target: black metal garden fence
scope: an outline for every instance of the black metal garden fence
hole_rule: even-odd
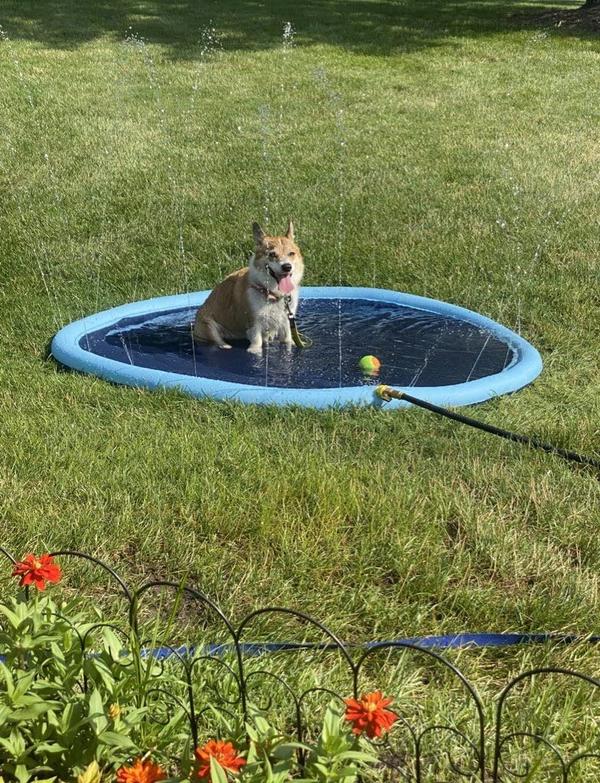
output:
[[[53,558],[73,558],[99,570],[113,586],[98,590],[97,600],[121,598],[121,621],[92,623],[79,638],[83,654],[93,654],[95,635],[102,628],[111,627],[127,644],[136,643],[143,657],[151,656],[156,663],[156,684],[149,689],[161,711],[171,702],[185,713],[194,747],[214,708],[246,718],[250,704],[261,700],[265,709],[284,715],[286,729],[300,744],[313,728],[314,705],[320,700],[354,698],[387,676],[381,673],[392,669],[397,723],[383,739],[374,741],[385,780],[432,781],[464,780],[497,783],[512,781],[591,781],[600,779],[600,733],[597,726],[600,679],[567,668],[546,666],[529,669],[510,679],[491,703],[484,703],[475,686],[457,665],[438,650],[409,639],[362,644],[348,643],[323,623],[302,611],[275,606],[254,610],[236,624],[206,595],[185,583],[163,580],[148,581],[134,590],[111,566],[85,553],[67,550],[51,553]],[[554,684],[554,694],[571,693],[569,685],[575,685],[576,697],[585,708],[585,726],[561,724],[560,708],[549,709],[543,685],[550,678]],[[169,691],[159,680],[165,666],[178,666],[182,687],[177,693]],[[296,636],[275,642],[266,628],[274,622]],[[510,711],[518,704],[518,716],[530,724],[521,728]],[[16,561],[4,548],[0,550],[12,564]],[[424,703],[428,699],[438,706],[428,711]],[[125,665],[116,657],[114,666]],[[89,687],[84,677],[81,688]],[[445,696],[452,693],[452,705]]]

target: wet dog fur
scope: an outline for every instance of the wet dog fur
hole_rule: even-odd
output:
[[[230,274],[214,288],[196,314],[193,330],[194,338],[200,342],[211,343],[223,349],[232,348],[227,340],[247,339],[250,344],[247,350],[253,353],[260,353],[265,342],[274,339],[291,347],[292,339],[287,306],[294,316],[298,306],[300,284],[305,269],[301,252],[294,240],[294,227],[290,220],[284,236],[270,236],[265,233],[258,223],[253,224],[255,250],[250,259],[248,266]]]

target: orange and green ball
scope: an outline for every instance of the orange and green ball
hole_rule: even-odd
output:
[[[376,357],[372,355],[366,355],[361,358],[358,363],[359,367],[364,374],[369,375],[375,375],[379,372],[381,365],[380,360]]]

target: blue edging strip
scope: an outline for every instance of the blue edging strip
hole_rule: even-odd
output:
[[[382,401],[374,394],[374,387],[368,386],[315,389],[298,389],[247,385],[162,371],[130,365],[91,353],[80,346],[80,340],[88,333],[108,326],[124,318],[186,307],[199,307],[211,292],[200,292],[163,297],[131,303],[94,314],[74,322],[60,330],[52,341],[51,352],[55,359],[70,368],[95,375],[119,384],[151,388],[176,388],[195,397],[205,397],[249,403],[287,405],[321,408],[357,405],[382,406]],[[439,406],[459,406],[477,403],[518,389],[532,382],[542,370],[542,360],[537,350],[519,335],[492,320],[472,311],[441,301],[383,289],[351,287],[304,287],[301,294],[303,299],[363,299],[401,305],[436,313],[465,321],[488,330],[511,348],[515,356],[511,364],[500,373],[460,384],[436,387],[410,387],[423,399]],[[407,403],[395,400],[384,404],[386,408],[406,407]]]
[[[595,643],[600,642],[600,636],[589,636],[565,635],[549,633],[459,633],[451,635],[437,635],[422,637],[409,637],[386,641],[376,641],[359,644],[346,643],[345,648],[367,650],[402,648],[445,649],[474,648],[496,648],[520,645],[552,643],[558,644]],[[334,651],[340,648],[334,643],[253,642],[239,643],[239,649],[242,654],[252,657],[281,652],[290,652],[302,650],[313,651]],[[236,646],[230,643],[217,644],[213,643],[199,648],[186,646],[147,648],[142,649],[142,657],[151,656],[158,660],[164,660],[174,655],[182,656],[195,655],[198,651],[201,655],[212,656],[220,656],[236,653]],[[4,662],[4,656],[0,655],[0,661]]]
[[[386,641],[377,641],[360,644],[347,644],[346,647],[353,649],[371,650],[379,648],[387,648],[413,646],[429,649],[482,648],[494,648],[518,645],[551,643],[562,644],[572,644],[580,642],[593,643],[600,643],[600,636],[590,636],[564,635],[548,633],[460,633],[452,635],[438,635],[423,637],[409,637]],[[240,652],[251,657],[272,653],[303,650],[314,651],[326,651],[339,649],[337,645],[333,643],[249,642],[239,644]],[[151,655],[161,661],[173,655],[194,655],[198,650],[194,647],[181,646],[176,648],[160,647],[144,651],[145,655]],[[222,644],[209,644],[200,649],[201,654],[215,656],[233,654],[237,648],[231,642]]]

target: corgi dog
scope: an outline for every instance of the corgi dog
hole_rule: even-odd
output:
[[[250,259],[248,266],[230,274],[214,288],[196,314],[193,330],[194,338],[201,342],[211,343],[223,349],[232,348],[226,340],[248,339],[250,344],[247,350],[252,353],[260,353],[265,342],[274,339],[288,346],[293,345],[289,317],[289,312],[294,317],[298,306],[300,283],[305,269],[300,248],[295,244],[293,223],[289,220],[286,234],[282,236],[268,236],[257,222],[253,223],[255,250]]]

